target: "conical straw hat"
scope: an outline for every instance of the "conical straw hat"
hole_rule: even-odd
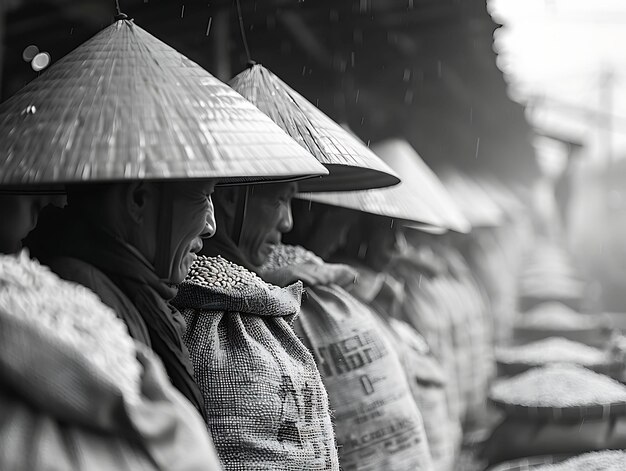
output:
[[[373,151],[398,174],[402,176],[402,182],[398,185],[387,189],[335,194],[324,193],[300,196],[301,198],[376,214],[406,220],[408,226],[431,232],[444,232],[446,228],[465,233],[470,230],[469,224],[436,176],[406,141],[395,139],[380,142],[372,146]]]
[[[0,185],[121,181],[140,179],[153,180],[176,179],[233,179],[237,181],[251,181],[283,177],[327,174],[326,169],[266,116],[244,98],[196,64],[130,21],[121,19],[105,29],[60,60],[0,106]]]
[[[402,182],[390,188],[377,189],[351,192],[317,193],[300,194],[299,198],[325,204],[361,211],[368,213],[402,220],[404,224],[420,229],[431,227],[435,228],[445,228],[444,221],[414,187],[416,183],[414,177],[415,169],[411,168],[409,173],[405,165]],[[372,149],[388,164],[398,173],[399,166],[397,159],[389,159],[385,152],[379,153],[380,145],[373,145]],[[420,175],[419,180],[424,179]]]
[[[267,115],[293,138],[316,157],[331,172],[328,176],[301,182],[300,187],[302,191],[336,191],[359,190],[385,187],[397,184],[400,180],[393,171],[383,162],[363,143],[327,116],[265,67],[256,64],[250,66],[231,80],[230,85]]]
[[[496,203],[478,183],[470,177],[452,169],[446,169],[439,173],[442,180],[464,215],[470,222],[473,227],[497,227],[504,221],[504,214],[501,208]]]
[[[424,202],[415,197],[407,185],[401,183],[390,188],[355,191],[333,192],[317,192],[299,193],[297,197],[302,200],[355,210],[371,214],[400,220],[404,223],[420,229],[430,226],[442,227],[442,220]]]
[[[372,146],[372,150],[397,172],[411,189],[415,196],[426,203],[443,221],[443,227],[457,232],[466,233],[471,230],[471,225],[453,198],[439,178],[422,159],[417,152],[406,140],[394,138],[379,142]]]

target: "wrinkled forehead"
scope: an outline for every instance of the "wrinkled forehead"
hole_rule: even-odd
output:
[[[177,193],[183,196],[191,196],[189,197],[211,195],[213,192],[217,182],[217,180],[204,180],[192,181],[194,180],[186,182],[172,183],[173,187]]]

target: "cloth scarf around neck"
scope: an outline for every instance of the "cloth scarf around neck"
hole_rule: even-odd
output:
[[[151,347],[163,362],[172,383],[202,414],[204,410],[202,395],[193,377],[193,370],[187,349],[182,339],[185,328],[185,322],[181,315],[169,302],[177,294],[177,289],[168,285],[165,280],[159,279],[150,263],[133,247],[105,230],[86,221],[69,209],[50,208],[41,213],[37,227],[25,241],[33,256],[43,261],[52,257],[71,257],[90,264],[102,272],[123,292],[138,312],[117,312],[127,324],[133,337]]]

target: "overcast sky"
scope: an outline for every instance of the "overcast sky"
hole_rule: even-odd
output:
[[[607,102],[610,98],[613,114],[617,116],[612,123],[612,141],[614,158],[626,156],[626,0],[489,0],[489,8],[496,21],[505,25],[496,34],[494,47],[499,54],[498,64],[510,85],[510,96],[521,102],[537,96],[535,111],[529,117],[537,126],[578,136],[586,141],[592,154],[599,158],[606,152],[606,134],[602,134],[602,120],[584,111],[608,111]]]

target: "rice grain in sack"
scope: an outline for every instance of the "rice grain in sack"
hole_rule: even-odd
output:
[[[393,344],[399,355],[414,398],[422,415],[435,471],[452,471],[456,457],[461,446],[462,431],[460,422],[457,417],[452,416],[448,407],[446,391],[447,378],[444,371],[432,354],[428,345],[424,339],[415,329],[405,322],[392,318],[380,319],[386,323],[394,340]]]
[[[181,311],[188,325],[184,338],[188,347],[197,381],[203,393],[207,420],[219,456],[225,470],[267,471],[338,470],[337,454],[326,391],[312,355],[293,331],[292,322],[299,312],[302,290],[301,282],[282,288],[266,283],[255,274],[220,257],[200,257],[192,266],[189,277],[181,284],[174,303]]]
[[[337,285],[311,287],[308,291],[308,296],[302,307],[299,323],[306,341],[312,348],[329,395],[335,418],[335,426],[341,466],[344,471],[358,470],[367,471],[417,471],[433,469],[421,414],[413,398],[400,361],[389,340],[383,333],[375,314],[365,305]]]

